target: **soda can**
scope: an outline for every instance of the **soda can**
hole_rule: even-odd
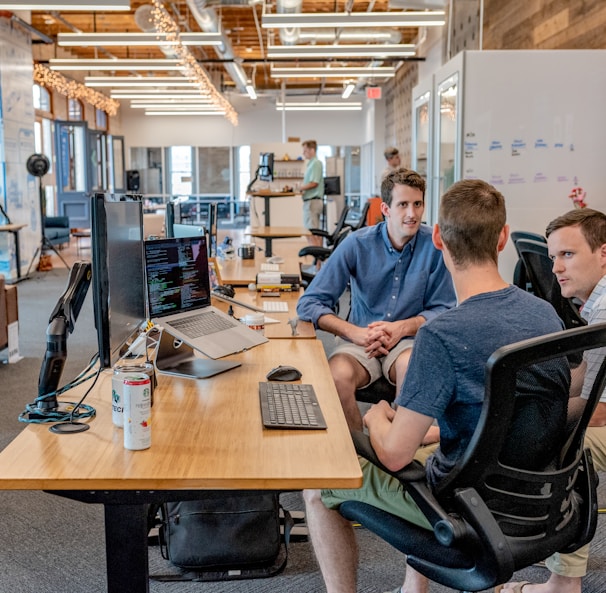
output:
[[[124,377],[123,386],[124,448],[132,450],[148,449],[151,445],[151,383],[148,375],[141,373],[133,373]]]
[[[153,406],[153,400],[155,383],[156,379],[154,365],[148,362],[139,363],[117,364],[114,367],[112,379],[112,420],[114,425],[121,428],[123,427],[123,384],[125,376],[135,373],[145,373],[150,377],[151,387],[151,406]]]

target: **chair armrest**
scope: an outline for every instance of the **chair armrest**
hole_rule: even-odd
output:
[[[44,220],[44,227],[58,227],[69,228],[69,217],[65,216],[47,216]]]
[[[310,256],[323,261],[329,257],[332,252],[332,249],[316,246],[306,246],[301,249],[298,253],[298,257]]]
[[[394,471],[389,470],[381,463],[372,447],[368,435],[359,431],[351,431],[352,438],[356,451],[358,455],[365,458],[384,471],[402,482],[425,481],[425,469],[419,462],[414,461],[400,470]]]
[[[309,229],[312,235],[319,236],[321,236],[325,238],[328,238],[332,235],[322,229],[311,228],[313,229]]]

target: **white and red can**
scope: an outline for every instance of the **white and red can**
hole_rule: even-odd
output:
[[[123,406],[124,428],[124,448],[132,450],[142,450],[151,447],[151,381],[148,375],[140,373],[135,373],[124,376],[123,381]]]

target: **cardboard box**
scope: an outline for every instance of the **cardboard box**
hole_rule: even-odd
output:
[[[7,312],[6,317],[7,326],[16,321],[18,321],[18,302],[17,285],[9,285],[5,287],[6,307]]]
[[[7,317],[6,297],[5,288],[5,284],[4,277],[0,275],[0,349],[5,348],[8,344]]]

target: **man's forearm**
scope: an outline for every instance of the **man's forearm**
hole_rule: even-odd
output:
[[[352,340],[351,331],[357,327],[334,314],[326,314],[319,317],[317,324],[319,328],[342,338]]]
[[[422,325],[427,321],[423,316],[419,315],[414,317],[401,321],[402,335],[405,336],[415,336],[418,331]]]

